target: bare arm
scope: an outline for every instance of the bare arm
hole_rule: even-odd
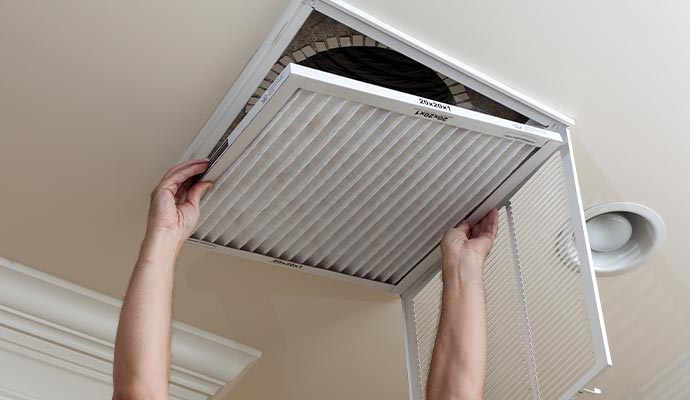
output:
[[[192,184],[194,176],[203,172],[209,167],[206,159],[183,163],[169,170],[152,193],[146,234],[134,269],[121,312],[116,339],[113,378],[114,387],[113,400],[167,400],[170,360],[171,309],[175,260],[184,242],[194,230],[199,217],[199,202],[204,192],[212,185],[209,181]]]
[[[496,236],[498,223],[498,212],[494,209],[486,216],[470,231],[468,224],[463,221],[458,227],[445,232],[442,244],[442,265],[443,287],[441,312],[438,330],[432,356],[427,387],[427,400],[482,400],[485,379],[487,344],[486,309],[483,281],[483,265]]]

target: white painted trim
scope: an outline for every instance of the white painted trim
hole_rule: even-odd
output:
[[[0,257],[0,345],[21,349],[24,356],[34,358],[40,356],[44,362],[56,364],[109,383],[111,379],[113,349],[121,302],[115,299]],[[250,347],[173,320],[171,381],[170,394],[182,398],[207,398],[226,386],[235,383],[238,377],[260,358],[262,352]]]

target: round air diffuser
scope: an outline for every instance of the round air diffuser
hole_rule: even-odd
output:
[[[609,276],[626,272],[641,266],[663,241],[665,234],[665,227],[662,219],[656,212],[649,208],[639,204],[624,202],[602,204],[585,210],[587,228],[595,271],[598,276]]]

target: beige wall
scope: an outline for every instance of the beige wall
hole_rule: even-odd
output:
[[[186,322],[205,327],[262,350],[265,354],[230,395],[228,399],[346,399],[405,398],[407,386],[402,329],[401,308],[399,300],[387,294],[298,272],[216,255],[206,255],[197,249],[187,249],[178,268],[175,302],[175,314]]]

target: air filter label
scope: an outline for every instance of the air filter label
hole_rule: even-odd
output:
[[[445,122],[452,118],[452,117],[437,113],[424,110],[416,109],[414,114],[415,116],[419,116],[430,119],[436,120],[441,122]]]
[[[286,261],[279,259],[273,259],[272,263],[278,264],[279,265],[293,268],[298,269],[302,269],[303,267],[302,265]]]

